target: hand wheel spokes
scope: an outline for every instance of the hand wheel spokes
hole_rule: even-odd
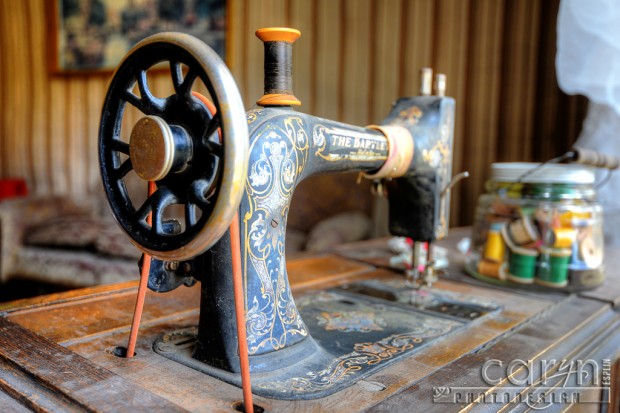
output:
[[[178,126],[170,126],[161,117],[148,116],[141,119],[133,128],[129,148],[123,143],[116,143],[116,148],[120,153],[130,154],[131,158],[124,161],[116,171],[119,179],[124,178],[133,167],[132,158],[137,165],[136,173],[146,181],[158,181],[165,178],[172,171],[176,157],[176,169],[184,169],[191,160],[191,155],[188,150],[192,148],[192,143],[185,130]],[[164,192],[160,190],[146,201],[139,213],[139,222],[145,224],[144,215],[151,210],[156,218],[151,227],[151,232],[161,236],[172,235],[163,232],[163,212],[168,206],[180,202],[178,197],[172,197],[170,190],[166,188],[165,193],[169,196],[163,197]],[[150,90],[145,70],[140,70],[137,82],[141,98],[128,91],[139,110],[146,114],[155,113],[167,116],[166,100],[154,97]],[[191,88],[198,75],[191,68],[184,77],[181,63],[170,60],[172,82],[176,95],[167,101],[179,101],[189,99]],[[223,155],[223,148],[219,136],[212,140],[214,134],[220,125],[220,117],[216,115],[216,109],[209,100],[207,107],[212,116],[208,121],[200,142],[211,156],[216,157],[218,163]],[[195,206],[188,201],[184,205],[185,212],[183,217],[186,229],[197,225]],[[214,181],[215,174],[210,174],[209,180],[194,181],[201,183],[202,191],[205,194]],[[210,205],[203,196],[195,197],[203,214]],[[204,104],[206,99],[194,92],[194,96],[200,96],[199,100]],[[177,149],[185,149],[185,153],[175,154]],[[146,159],[141,155],[147,154]],[[146,212],[144,206],[148,207]]]
[[[161,115],[164,109],[165,104],[165,100],[157,97],[153,95],[148,85],[147,68],[140,69],[135,77],[135,83],[133,83],[124,92],[122,98],[143,113],[149,115]],[[140,96],[133,94],[134,84],[137,83]]]
[[[170,60],[170,67],[173,86],[177,95],[183,96],[187,98],[190,94],[192,85],[196,79],[198,74],[191,68],[189,68],[188,72],[183,76],[182,64],[176,61]]]
[[[247,128],[243,106],[231,75],[217,54],[196,38],[183,34],[163,33],[146,39],[134,47],[125,58],[115,73],[104,104],[100,132],[100,154],[101,172],[110,205],[117,220],[139,249],[161,259],[186,259],[201,253],[215,243],[226,230],[238,206],[247,173]],[[170,70],[170,81],[175,93],[165,98],[157,97],[151,92],[147,71],[160,62],[168,63]],[[127,180],[129,176],[156,182],[157,190],[143,202],[136,205],[129,196]],[[133,127],[129,144],[120,139],[121,124],[125,107],[127,103],[145,115]],[[171,234],[166,222],[174,205],[179,205],[179,219],[185,223]],[[212,109],[191,90],[199,79],[206,88],[213,102]],[[145,222],[148,212],[152,212],[152,225]]]

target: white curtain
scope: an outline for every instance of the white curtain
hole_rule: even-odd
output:
[[[558,17],[556,68],[559,86],[566,94],[583,94],[590,100],[587,116],[576,145],[597,150],[620,157],[620,0],[561,0]],[[606,241],[608,245],[620,245],[620,171],[615,171],[609,182],[599,189],[599,196],[605,212]],[[607,172],[601,171],[599,179]]]

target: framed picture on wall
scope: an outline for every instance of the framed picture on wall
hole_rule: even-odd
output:
[[[52,17],[50,39],[54,42],[53,47],[52,70],[57,73],[70,72],[109,71],[113,70],[133,45],[149,35],[164,31],[178,31],[191,34],[203,40],[224,58],[226,25],[226,0],[53,0],[54,10],[48,14]]]

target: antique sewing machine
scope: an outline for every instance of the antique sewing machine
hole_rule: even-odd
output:
[[[300,34],[294,29],[261,29],[256,33],[265,46],[265,93],[246,114],[231,74],[214,52],[201,42],[187,35],[169,33],[156,35],[138,44],[117,69],[104,105],[100,133],[101,172],[110,205],[120,225],[142,251],[151,256],[148,284],[151,290],[164,292],[200,281],[202,285],[200,320],[197,329],[170,332],[155,343],[153,350],[166,357],[229,382],[238,384],[239,360],[234,313],[231,244],[228,228],[234,218],[239,222],[247,340],[254,393],[272,398],[317,398],[335,392],[462,324],[444,317],[412,312],[399,306],[387,306],[362,293],[370,287],[316,293],[295,301],[290,290],[284,252],[287,217],[295,187],[304,179],[315,174],[357,170],[376,182],[376,191],[388,197],[390,233],[429,243],[446,236],[448,230],[454,112],[454,100],[445,96],[445,77],[437,76],[435,95],[431,94],[432,72],[422,72],[421,96],[399,99],[381,125],[358,127],[315,117],[293,110],[299,103],[292,90],[292,44]],[[169,62],[175,93],[167,98],[156,98],[149,89],[146,71],[162,61]],[[134,203],[125,185],[125,177],[133,171],[145,182],[155,182],[156,187],[141,205]],[[120,139],[124,106],[136,106],[143,115],[132,127],[129,143]],[[209,98],[192,90],[194,81],[204,82]],[[497,308],[461,304],[480,315]],[[431,261],[424,270],[424,279],[430,282],[435,272]],[[168,208],[180,205],[181,213],[173,217],[167,215]],[[388,357],[372,353],[372,345],[390,353]],[[361,357],[359,346],[370,346]]]
[[[119,66],[110,84],[102,112],[99,142],[101,175],[113,214],[134,244],[144,252],[140,287],[131,282],[4,304],[0,316],[0,404],[4,411],[161,411],[165,412],[244,411],[248,406],[238,400],[249,367],[256,411],[373,411],[418,410],[460,411],[464,407],[521,411],[521,397],[558,394],[569,384],[572,392],[591,391],[598,382],[591,373],[586,382],[572,383],[552,360],[567,360],[571,367],[593,359],[606,375],[617,356],[620,317],[613,307],[619,296],[614,284],[582,295],[536,294],[492,288],[465,277],[457,264],[436,281],[437,267],[432,258],[420,269],[414,256],[411,272],[392,268],[387,262],[386,240],[372,240],[321,254],[285,259],[286,226],[291,198],[298,183],[314,174],[356,170],[374,183],[374,191],[389,198],[389,231],[417,243],[441,243],[448,232],[449,188],[463,175],[451,176],[454,100],[443,96],[445,79],[439,76],[432,94],[430,72],[423,72],[420,96],[400,99],[380,125],[358,127],[307,115],[293,109],[299,102],[292,91],[291,46],[300,33],[290,29],[262,29],[256,33],[265,46],[265,95],[246,113],[232,77],[219,57],[201,41],[185,34],[161,33],[137,44]],[[150,77],[152,70],[161,75],[161,62],[170,67],[169,93]],[[139,307],[149,286],[140,337],[131,344]],[[500,396],[490,401],[480,398],[487,394]]]

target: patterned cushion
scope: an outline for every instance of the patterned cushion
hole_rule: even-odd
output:
[[[136,260],[140,257],[140,252],[130,241],[128,236],[120,229],[116,223],[111,224],[113,225],[104,225],[99,233],[95,241],[95,247],[97,251],[103,254],[113,256],[129,258]]]
[[[116,223],[91,217],[87,215],[75,215],[73,216],[65,216],[49,220],[45,223],[28,228],[25,232],[24,244],[30,246],[61,248],[74,250],[76,249],[94,251],[104,255],[128,258],[135,260],[140,256],[140,252],[130,242],[128,236],[123,233]]]
[[[72,248],[85,248],[94,246],[99,230],[99,225],[95,222],[93,218],[86,215],[69,215],[51,219],[46,222],[26,229],[23,244],[33,246],[65,247]]]
[[[21,250],[17,257],[15,271],[18,276],[54,284],[60,284],[73,287],[80,287],[139,279],[139,270],[136,260],[117,259],[79,251],[59,250],[42,247],[29,247]]]

